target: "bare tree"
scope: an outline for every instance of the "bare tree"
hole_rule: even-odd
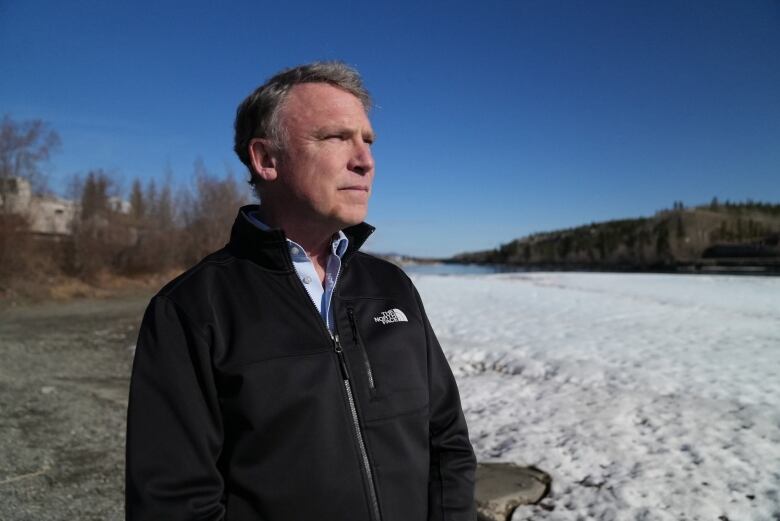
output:
[[[219,178],[208,171],[201,160],[196,160],[194,176],[195,183],[194,192],[182,206],[184,226],[182,245],[183,263],[187,265],[196,262],[208,253],[221,247],[227,242],[232,221],[235,217],[238,207],[248,203],[250,198],[243,184],[237,181],[235,175],[229,170],[224,178]]]
[[[115,176],[99,168],[89,172],[81,186],[80,207],[80,218],[74,225],[71,250],[67,270],[74,274],[87,279],[94,277],[103,272],[113,272],[122,268],[123,263],[122,256],[124,251],[136,241],[136,230],[133,226],[132,216],[124,214],[121,208],[111,203],[111,198],[119,194]]]
[[[43,193],[46,188],[46,180],[41,168],[41,163],[45,162],[61,143],[59,135],[44,122],[38,119],[18,122],[12,119],[8,115],[4,115],[0,127],[0,191],[5,184],[3,180],[20,177],[28,181],[31,185],[34,193]]]
[[[0,286],[4,281],[24,279],[28,274],[35,274],[39,267],[38,258],[32,258],[33,244],[27,232],[29,226],[28,217],[25,213],[27,204],[23,202],[22,192],[26,183],[30,184],[33,193],[41,193],[45,191],[45,178],[40,166],[60,144],[59,135],[40,120],[18,122],[5,115],[0,122]],[[27,192],[28,199],[31,194]]]
[[[127,274],[148,273],[159,273],[179,266],[179,251],[177,247],[181,230],[177,225],[179,215],[181,211],[178,205],[179,199],[174,193],[171,169],[166,167],[163,183],[159,189],[154,178],[148,181],[145,191],[141,190],[140,180],[136,182],[131,193],[131,202],[134,225],[137,231],[135,244],[124,253],[123,260],[124,265],[121,269]]]

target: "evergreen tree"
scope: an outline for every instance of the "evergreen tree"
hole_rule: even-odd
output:
[[[656,253],[659,258],[659,260],[664,261],[670,256],[671,252],[669,237],[669,230],[666,222],[662,222],[658,224],[656,232],[657,233],[656,242]]]
[[[682,215],[678,215],[676,222],[676,238],[679,240],[683,240],[685,237],[685,227]]]
[[[89,171],[82,190],[81,199],[81,216],[82,220],[86,220],[95,215],[106,214],[109,209],[108,201],[109,197],[108,193],[111,185],[111,181],[107,174],[101,170]]]
[[[166,183],[161,190],[156,202],[155,211],[153,217],[155,222],[155,226],[160,229],[167,230],[172,228],[174,223],[174,205],[172,195],[172,191],[170,185]]]
[[[138,222],[143,220],[146,214],[146,204],[141,183],[139,179],[135,178],[132,185],[130,198],[131,210],[133,218]]]
[[[714,211],[718,211],[720,209],[720,205],[717,197],[713,197],[710,203],[710,210]]]
[[[147,183],[144,197],[146,209],[146,215],[151,216],[155,214],[158,200],[158,194],[156,184],[154,179],[150,179]]]

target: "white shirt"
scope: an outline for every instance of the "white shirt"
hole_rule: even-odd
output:
[[[333,238],[331,245],[331,253],[327,259],[324,284],[320,284],[319,278],[312,262],[303,247],[290,239],[287,239],[288,247],[295,271],[327,326],[330,331],[334,331],[334,320],[331,305],[332,295],[335,289],[341,266],[341,260],[348,247],[348,237],[341,230]],[[258,211],[248,213],[249,221],[262,230],[268,231],[272,229],[259,219]]]

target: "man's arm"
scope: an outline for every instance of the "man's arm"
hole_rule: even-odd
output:
[[[222,425],[212,371],[208,345],[203,331],[195,328],[179,308],[164,296],[156,296],[145,312],[135,353],[128,410],[126,450],[126,520],[131,521],[152,520],[221,520],[225,509],[221,503],[223,483],[216,464],[222,445]]]
[[[430,324],[419,296],[415,291],[417,300],[424,321],[428,351],[428,368],[430,407],[430,463],[428,521],[474,521],[476,517],[474,501],[474,493],[476,461],[470,441],[456,383],[449,366]]]

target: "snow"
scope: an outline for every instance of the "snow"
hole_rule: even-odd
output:
[[[538,506],[522,506],[512,520],[536,519],[555,520],[780,520],[780,278],[691,275],[552,273],[516,274],[453,276],[413,275],[432,323],[457,378],[474,448],[479,461],[506,461],[536,466],[553,476],[553,493]]]

